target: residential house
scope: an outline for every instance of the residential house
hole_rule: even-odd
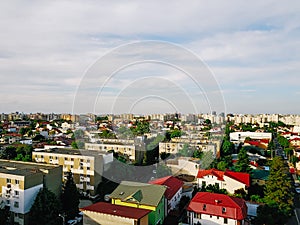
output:
[[[197,179],[198,187],[200,188],[203,186],[212,185],[216,185],[221,189],[226,189],[228,193],[229,193],[233,194],[236,190],[240,189],[244,189],[246,191],[247,189],[250,185],[250,175],[247,173],[236,172],[230,171],[229,170],[223,171],[215,169],[211,169],[209,170],[199,170],[198,172]]]
[[[61,193],[62,183],[62,179],[59,178],[62,177],[62,167],[55,165],[49,165],[37,163],[4,160],[0,160],[0,194],[1,192],[0,202],[4,202],[8,206],[10,207],[11,217],[10,215],[11,224],[22,225],[27,225],[30,219],[29,216],[30,209],[34,202],[35,198],[40,190],[44,185],[58,197],[59,197]]]
[[[108,203],[104,202],[99,202],[97,203],[80,209],[83,213],[83,224],[96,225],[102,224],[109,225],[121,224],[124,225],[148,225],[148,214],[151,213],[151,210],[144,209],[118,205]]]
[[[125,206],[143,209],[151,210],[151,213],[149,215],[149,225],[163,224],[165,217],[165,202],[166,202],[164,194],[167,188],[163,186],[159,185],[151,184],[140,183],[136,182],[122,181],[120,185],[113,191],[110,196],[112,200],[112,204],[120,205]]]
[[[193,225],[215,225],[220,224],[237,225],[241,225],[245,224],[245,220],[247,216],[247,207],[246,203],[243,199],[229,196],[223,194],[219,194],[207,192],[198,192],[191,201],[188,206],[187,209],[188,224]]]
[[[168,188],[167,189],[165,192],[165,197],[167,201],[165,212],[166,216],[171,210],[174,210],[179,203],[182,196],[182,190],[184,183],[184,182],[177,178],[172,176],[168,176],[166,177],[165,177],[153,180],[148,183],[153,184],[162,185]]]

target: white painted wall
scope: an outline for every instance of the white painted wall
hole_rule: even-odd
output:
[[[203,225],[217,225],[224,224],[224,218],[222,217],[212,216],[205,214],[201,214],[201,219],[195,218],[195,216],[194,212],[187,212],[189,217],[189,224],[192,225],[197,224],[197,222],[199,222]],[[235,225],[237,224],[237,220],[229,219],[228,220],[228,225]]]

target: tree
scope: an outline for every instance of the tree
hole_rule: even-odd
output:
[[[49,225],[54,225],[59,224],[59,217],[58,217],[60,209],[60,204],[55,194],[49,190],[45,187],[39,191],[31,208],[30,213],[30,225],[38,225],[42,224]]]
[[[296,167],[296,163],[299,162],[299,158],[294,155],[293,154],[290,158],[290,162],[295,166],[293,167]]]
[[[247,154],[247,152],[245,148],[242,148],[238,154],[238,160],[236,164],[235,165],[235,170],[238,172],[244,172],[248,173],[252,170],[249,164],[250,162],[249,158]]]
[[[9,216],[10,208],[7,206],[2,207],[4,208],[0,208],[0,224],[6,224],[7,220]]]
[[[176,129],[172,131],[170,135],[171,138],[180,137],[181,137],[182,133],[183,132],[178,129]]]
[[[281,157],[275,157],[271,163],[270,174],[267,182],[266,183],[265,192],[264,190],[266,204],[271,207],[278,207],[278,213],[286,217],[290,216],[292,212],[293,206],[293,201],[292,186],[290,178],[288,174],[289,173],[288,169],[285,165]]]
[[[215,184],[215,185],[210,184],[206,186],[202,186],[201,191],[204,192],[218,193],[221,194],[228,194],[226,190],[227,189],[220,189],[219,185]]]
[[[17,154],[16,149],[14,146],[7,146],[1,153],[0,157],[3,159],[11,160],[15,158],[16,156],[17,158]]]
[[[217,169],[222,171],[226,171],[227,168],[228,170],[228,162],[224,161],[220,161],[217,165]]]
[[[76,130],[75,130],[72,136],[72,139],[83,139],[84,137],[84,131],[80,129]]]
[[[257,218],[255,218],[254,223],[256,225],[274,225],[285,224],[285,223],[287,219],[282,213],[278,213],[278,206],[274,205],[275,204],[271,205],[266,204],[264,205],[260,205],[257,210]]]
[[[278,139],[278,143],[284,148],[285,148],[289,147],[289,143],[288,139],[283,136],[279,135],[277,139]]]
[[[228,140],[227,140],[224,138],[221,148],[221,155],[224,156],[233,154],[233,153],[235,149],[235,147],[233,143]]]
[[[170,155],[170,153],[163,152],[160,154],[160,158],[163,160],[166,160]]]
[[[200,150],[195,150],[193,153],[193,157],[196,158],[201,159],[203,155],[203,152]]]
[[[74,183],[72,171],[67,173],[67,178],[63,188],[62,197],[61,195],[62,200],[62,204],[63,210],[66,214],[67,218],[69,219],[73,218],[78,214],[79,210],[78,205],[79,207],[79,194],[75,183]]]

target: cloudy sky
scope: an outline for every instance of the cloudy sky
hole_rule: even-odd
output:
[[[271,113],[300,114],[300,0],[274,1],[210,1],[162,1],[33,1],[0,1],[0,67],[1,85],[0,112],[77,112],[114,113],[126,112],[141,113],[172,112],[177,111],[194,113],[215,111],[231,113]]]

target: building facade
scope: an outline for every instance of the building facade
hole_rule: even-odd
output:
[[[1,199],[6,205],[10,207],[10,220],[13,224],[24,225],[28,224],[29,218],[29,214],[31,207],[34,202],[35,198],[42,187],[43,188],[45,186],[59,197],[61,193],[62,184],[62,180],[57,178],[59,178],[62,176],[62,167],[55,165],[48,165],[37,163],[33,163],[14,161],[0,160],[0,187]]]
[[[63,168],[63,178],[69,170],[73,173],[73,177],[77,187],[81,193],[85,195],[88,194],[93,196],[99,183],[101,182],[103,172],[109,168],[110,164],[113,160],[113,154],[111,153],[95,151],[79,150],[55,149],[50,149],[45,151],[36,151],[32,152],[32,159],[37,162],[50,164],[57,165],[61,165]]]

